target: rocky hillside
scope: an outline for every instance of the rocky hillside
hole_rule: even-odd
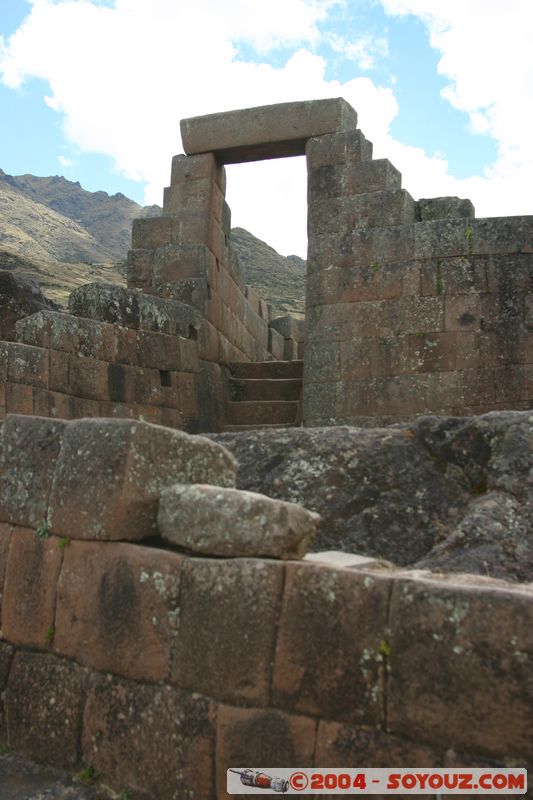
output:
[[[231,242],[244,266],[247,283],[253,286],[259,294],[271,304],[279,315],[290,313],[303,316],[305,308],[305,292],[306,262],[297,256],[283,257],[267,244],[260,240],[244,229],[238,227],[231,230]]]
[[[88,192],[77,182],[71,182],[62,177],[11,176],[0,170],[0,269],[9,269],[40,284],[47,295],[60,304],[65,305],[69,292],[83,283],[101,281],[124,284],[124,261],[130,244],[132,219],[143,216],[157,216],[163,212],[159,206],[142,207],[119,193],[111,196],[104,192]],[[281,314],[289,312],[303,312],[305,288],[305,262],[296,256],[284,258],[273,249],[243,229],[237,228],[232,233],[233,244],[245,267],[247,281]]]

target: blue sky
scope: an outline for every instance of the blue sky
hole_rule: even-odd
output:
[[[2,0],[0,7],[0,50],[1,168],[10,174],[64,175],[93,191],[121,192],[141,203],[161,202],[163,185],[167,185],[172,154],[181,151],[178,123],[185,116],[273,102],[343,95],[358,111],[360,127],[374,143],[376,157],[388,157],[403,173],[405,186],[415,197],[454,194],[472,197],[481,216],[532,213],[529,187],[533,178],[533,147],[530,143],[533,90],[533,4],[528,0],[508,0],[503,18],[500,3],[493,0],[305,0],[197,0],[193,6],[177,0]],[[305,169],[302,159],[229,168],[228,198],[233,210],[233,223],[244,226],[282,251],[305,254]]]

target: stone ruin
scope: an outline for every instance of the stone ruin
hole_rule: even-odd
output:
[[[528,524],[531,502],[531,414],[531,358],[532,217],[476,221],[470,202],[449,197],[415,202],[400,186],[400,175],[387,160],[374,160],[353,111],[342,99],[261,108],[187,120],[182,125],[185,156],[175,156],[162,217],[136,221],[128,264],[128,289],[91,284],[72,293],[69,315],[45,309],[17,323],[17,340],[1,343],[5,416],[0,442],[0,745],[72,774],[88,767],[117,792],[131,786],[133,800],[208,800],[226,798],[226,769],[237,766],[533,766],[533,587],[478,576],[433,574],[350,554],[309,553],[319,517],[290,502],[235,488],[238,462],[220,443],[264,426],[371,425],[410,420],[420,414],[466,414],[518,408],[494,424],[490,414],[471,426],[428,419],[379,431],[369,448],[384,454],[388,441],[402,457],[379,455],[385,472],[405,473],[416,451],[417,469],[440,472],[475,518],[475,496],[504,495]],[[309,242],[306,334],[292,318],[270,320],[268,307],[245,283],[229,239],[230,213],[224,198],[224,163],[306,153],[309,173]],[[357,470],[362,448],[355,442],[348,469]],[[313,478],[329,498],[330,487],[318,471]],[[186,432],[218,432],[223,436],[191,437]],[[286,481],[294,480],[295,460],[285,471]]]
[[[454,197],[415,201],[401,186],[401,175],[387,159],[372,159],[372,146],[357,127],[357,114],[342,98],[265,107],[183,120],[182,135],[186,155],[174,156],[162,217],[136,220],[128,263],[128,289],[92,283],[71,293],[69,315],[45,311],[18,322],[17,341],[1,345],[5,412],[65,418],[114,416],[139,419],[195,433],[271,425],[379,425],[408,419],[420,414],[479,414],[498,409],[529,409],[532,401],[533,217],[475,219],[472,203]],[[225,200],[225,164],[301,154],[306,156],[308,169],[308,239],[306,325],[290,316],[270,320],[269,308],[246,282],[229,237],[231,212]]]

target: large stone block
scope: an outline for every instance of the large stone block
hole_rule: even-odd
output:
[[[283,609],[279,625],[273,683],[273,703],[285,709],[340,721],[377,723],[383,718],[384,686],[387,651],[387,610],[391,587],[390,578],[347,570],[340,570],[306,563],[288,565]]]
[[[48,372],[49,368],[47,351],[39,347],[34,347],[24,344],[10,342],[5,344],[7,345],[7,380],[16,384],[24,384],[43,388],[47,388],[48,384]]]
[[[5,690],[7,683],[9,672],[13,657],[14,650],[10,645],[0,642],[0,743],[5,745],[8,739],[7,732],[7,728],[5,714]]]
[[[7,640],[15,644],[42,649],[52,644],[54,634],[56,587],[62,560],[62,550],[59,546],[60,540],[54,537],[40,540],[35,531],[23,528],[15,528],[12,534],[8,555],[2,607],[2,633]]]
[[[65,555],[58,587],[54,649],[60,654],[101,672],[107,672],[133,679],[156,682],[164,680],[168,673],[170,652],[177,635],[182,557],[174,553],[122,543],[98,543],[77,541],[65,548]]]
[[[161,490],[174,483],[215,483],[222,486],[233,486],[235,477],[235,459],[223,448],[200,437],[196,438],[180,432],[140,422],[103,419],[71,421],[65,433],[51,492],[49,512],[49,524],[52,531],[61,535],[84,539],[115,539],[140,540],[155,533],[158,501]]]
[[[531,665],[533,650],[533,595],[531,587],[518,587],[475,576],[447,578],[414,573],[398,580],[394,587],[391,610],[390,669],[388,699],[388,727],[391,732],[461,752],[474,752],[499,758],[509,757],[528,763],[533,758],[533,745],[530,733],[533,698],[533,672]],[[433,666],[428,669],[428,652]]]
[[[417,216],[420,221],[429,221],[438,219],[453,218],[464,218],[473,219],[475,216],[475,210],[471,200],[449,196],[426,199],[419,199],[417,202]]]
[[[128,251],[126,268],[127,276],[127,284],[128,288],[148,289],[152,286],[152,264],[154,248],[139,248]]]
[[[207,177],[178,183],[164,188],[163,212],[165,215],[176,216],[181,216],[182,212],[187,211],[193,211],[209,217],[213,212],[213,196],[214,184],[212,179]]]
[[[340,131],[355,129],[357,124],[357,113],[341,98],[278,104],[209,115],[182,120],[180,124],[184,150],[188,154],[214,152],[221,163],[232,163],[304,154],[306,141],[310,138]]]
[[[186,562],[182,576],[182,585],[179,639],[173,672],[173,681],[180,686],[193,690],[222,701],[266,705],[269,700],[274,645],[281,600],[284,566],[280,563],[250,559],[224,560],[195,559]]]
[[[407,767],[438,767],[441,763],[440,752],[433,751],[422,743],[399,738],[383,731],[369,726],[353,726],[321,720],[318,727],[315,763],[323,767],[358,767],[362,765],[366,768]]]
[[[191,307],[172,299],[165,298],[110,284],[86,284],[72,292],[69,299],[69,306],[72,314],[94,320],[102,320],[126,328],[145,330],[169,334],[179,334],[188,339],[199,325],[199,316]]]
[[[372,143],[367,140],[360,130],[352,129],[345,131],[317,136],[308,140],[305,148],[308,170],[326,165],[340,165],[344,167],[358,164],[362,161],[369,161],[372,157]]]
[[[210,701],[198,695],[179,691],[166,686],[152,686],[101,677],[94,679],[89,690],[85,712],[82,744],[84,762],[90,764],[119,790],[126,786],[145,792],[148,797],[169,800],[182,800],[188,796],[197,800],[212,800],[215,790],[214,762],[215,758],[215,735],[216,709]]]
[[[187,156],[183,154],[175,155],[172,160],[170,184],[173,186],[179,184],[208,178],[212,181],[216,182],[218,186],[223,188],[223,168],[218,163],[213,153],[206,153],[193,156]]]
[[[108,378],[109,366],[108,362],[89,357],[71,353],[69,356],[69,394],[79,398],[100,401],[108,400],[110,395]]]
[[[171,217],[165,216],[159,217],[138,219],[134,219],[132,225],[132,249],[149,249],[161,246],[172,240],[172,227],[173,221]]]
[[[207,246],[202,244],[174,244],[170,243],[156,249],[153,256],[152,281],[154,286],[190,278],[201,277],[208,278],[214,257]]]
[[[41,311],[18,322],[16,327],[18,341],[30,345],[87,356],[106,361],[114,361],[116,349],[115,331],[113,326],[93,319],[85,319],[74,316],[51,311]]]
[[[3,427],[2,448],[0,463],[1,472],[0,485],[0,518],[18,525],[35,528],[46,520],[48,501],[55,469],[65,429],[65,423],[61,421],[28,416],[8,415]]]
[[[0,631],[1,629],[1,611],[3,592],[4,581],[7,568],[7,560],[10,541],[12,530],[12,526],[4,523],[0,523]],[[1,681],[0,683],[0,692],[1,690]]]
[[[309,766],[313,765],[316,734],[316,722],[312,719],[294,715],[271,709],[249,709],[219,706],[217,717],[217,799],[222,800],[228,797],[226,790],[227,782],[227,769],[250,764],[274,767]],[[244,797],[249,795],[238,793],[237,797]]]
[[[299,319],[290,315],[286,315],[274,319],[270,321],[269,325],[280,333],[286,339],[292,339],[297,342],[303,341],[305,338],[305,319]]]
[[[312,540],[320,517],[299,505],[272,499],[261,494],[205,485],[181,485],[175,484],[162,492],[159,507],[158,526],[163,538],[171,543],[197,553],[228,557],[241,556],[275,558],[303,558]]]
[[[60,660],[51,655],[23,652],[17,652],[14,657],[10,672],[6,697],[9,744],[15,751],[22,753],[41,763],[71,769],[80,762],[80,741],[87,671],[75,664]]]

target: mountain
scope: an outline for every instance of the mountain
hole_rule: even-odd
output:
[[[159,206],[142,207],[120,193],[111,196],[104,191],[90,192],[61,176],[39,177],[31,175],[11,176],[0,170],[0,269],[10,269],[24,277],[38,282],[49,297],[64,306],[70,292],[83,283],[99,281],[125,284],[124,262],[131,240],[131,222],[138,217],[158,216],[163,212]],[[243,229],[237,228],[231,232],[232,242],[245,268],[246,279],[273,308],[277,314],[303,313],[305,288],[305,262],[297,256],[283,257],[272,248]]]
[[[305,294],[306,262],[297,256],[283,257],[270,246],[244,229],[238,227],[232,229],[230,239],[245,269],[246,281],[268,302],[272,305],[276,313],[280,315],[291,313],[297,316],[303,316],[305,309]]]

